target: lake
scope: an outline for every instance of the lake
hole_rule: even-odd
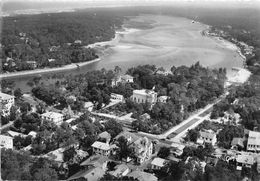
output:
[[[153,64],[159,67],[163,67],[169,70],[172,66],[191,65],[198,61],[199,61],[201,65],[212,68],[226,67],[228,71],[233,67],[243,67],[243,58],[238,54],[237,49],[234,45],[228,42],[205,36],[202,36],[201,32],[209,26],[185,18],[157,15],[144,14],[136,17],[130,17],[129,20],[124,23],[123,27],[125,31],[117,32],[116,38],[108,43],[110,45],[103,52],[101,56],[101,61],[82,67],[78,70],[73,70],[62,72],[68,74],[77,74],[89,71],[103,68],[112,69],[117,65],[124,71],[131,67],[146,64]],[[25,83],[33,76],[28,76],[26,77],[12,78],[16,83],[16,87],[20,87],[25,92],[31,90]]]

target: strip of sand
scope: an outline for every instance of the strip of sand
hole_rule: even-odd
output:
[[[67,70],[77,69],[77,68],[90,64],[100,61],[100,58],[99,58],[86,62],[75,63],[63,66],[64,67],[50,68],[38,69],[26,71],[22,71],[9,73],[0,74],[0,79],[4,78],[15,77],[27,75],[40,74],[42,73],[55,72]]]

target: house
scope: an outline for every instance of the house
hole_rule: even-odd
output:
[[[63,158],[63,154],[65,150],[65,148],[58,148],[58,149],[51,151],[46,154],[41,157],[43,157],[47,158],[56,162],[62,163],[64,162]]]
[[[116,136],[115,139],[116,140],[120,137],[122,136],[127,140],[128,144],[128,146],[133,148],[134,149],[135,155],[137,158],[137,163],[141,164],[145,161],[149,160],[152,154],[153,149],[153,145],[151,141],[148,138],[144,137],[140,137],[135,135],[135,134],[125,131]],[[127,161],[131,160],[129,159],[131,158],[127,158]]]
[[[26,61],[26,64],[30,66],[29,67],[33,69],[37,68],[37,62],[35,61]]]
[[[110,98],[111,96],[111,100],[113,100],[123,102],[124,100],[124,96],[119,94],[111,93]]]
[[[200,131],[200,136],[197,141],[198,145],[199,144],[203,143],[201,144],[208,143],[214,145],[215,145],[217,141],[216,135],[217,134],[213,132],[215,131],[209,130],[202,130],[204,131]]]
[[[100,141],[95,141],[91,146],[93,149],[93,153],[98,154],[105,156],[111,155],[110,154],[110,149],[111,149],[109,144],[108,143],[98,142]]]
[[[140,90],[134,90],[133,93],[132,97],[131,97],[134,102],[139,103],[145,103],[147,102],[153,104],[157,102],[157,93],[152,90],[149,90],[144,89]]]
[[[166,165],[168,161],[162,158],[156,157],[156,159],[155,157],[151,163],[151,168],[155,170],[159,170]]]
[[[99,155],[94,155],[90,157],[81,163],[80,166],[83,167],[87,168],[94,167],[98,167],[102,168],[102,170],[106,171],[108,160],[109,159],[105,156]]]
[[[128,177],[132,177],[139,180],[140,181],[157,181],[158,179],[157,177],[150,173],[145,172],[137,170],[136,170],[132,172],[127,175]]]
[[[246,167],[251,168],[251,167],[254,163],[254,159],[253,156],[244,154],[240,155],[238,155],[236,159],[237,163],[237,170],[242,170],[242,167]]]
[[[100,179],[104,175],[107,168],[108,158],[104,156],[100,155],[94,155],[83,161],[80,165],[80,171],[68,178],[67,180],[74,180],[85,179],[89,181],[96,181]]]
[[[168,96],[162,96],[158,97],[158,100],[157,101],[162,103],[166,103],[169,98]]]
[[[9,130],[10,131],[7,131],[8,136],[13,137],[14,139],[15,136],[26,137],[26,135],[22,133],[17,132]]]
[[[82,44],[82,41],[80,40],[75,40],[74,43],[77,44]]]
[[[9,149],[13,149],[13,138],[9,136],[4,135],[0,135],[0,147],[3,148]]]
[[[162,70],[158,70],[157,69],[156,74],[161,75],[167,76],[168,75],[172,75],[172,72],[170,71]]]
[[[105,139],[107,144],[109,143],[111,139],[111,135],[106,131],[103,132],[98,135],[98,138],[103,139]]]
[[[43,113],[41,116],[42,119],[45,120],[54,122],[56,125],[60,125],[63,121],[64,117],[63,114],[58,113],[54,112],[45,112],[47,113]]]
[[[121,164],[116,166],[114,171],[110,172],[110,174],[116,177],[119,177],[126,176],[130,171],[129,167],[125,164]]]
[[[133,83],[134,81],[134,77],[131,76],[127,74],[119,76],[118,76],[113,79],[112,80],[111,85],[112,87],[116,86],[120,83],[124,84],[127,83]]]
[[[247,151],[251,151],[258,152],[260,151],[260,132],[253,131],[249,131],[248,138],[247,147]]]
[[[93,110],[94,106],[94,104],[93,103],[89,101],[90,102],[85,102],[84,104],[84,108],[91,112]]]
[[[171,145],[171,149],[170,147],[171,152],[174,156],[179,157],[183,154],[183,151],[185,147],[185,145],[178,143],[172,143]]]
[[[227,111],[225,112],[224,113],[224,117],[222,119],[223,123],[226,124],[231,124],[235,125],[239,124],[240,120],[240,115],[238,113],[234,113],[234,112],[231,113]]]
[[[32,136],[32,138],[35,138],[37,134],[38,133],[34,131],[30,131],[28,134],[28,136]]]
[[[0,96],[1,106],[0,104],[1,115],[6,116],[10,115],[10,110],[11,108],[14,104],[14,99],[15,97],[11,95],[0,92]]]
[[[53,62],[57,60],[50,58],[52,59],[48,59],[49,62]]]
[[[102,168],[98,167],[93,167],[87,170],[82,170],[73,175],[67,179],[69,181],[78,180],[82,179],[83,181],[84,179],[88,181],[96,181],[103,177],[103,176],[105,173],[105,172]]]
[[[244,148],[244,144],[243,141],[244,143],[244,138],[233,138],[232,142],[231,143],[231,149],[233,149],[237,150],[241,148]]]
[[[134,81],[134,77],[131,76],[127,74],[123,75],[121,77],[122,82],[125,83],[133,83]]]
[[[135,154],[137,158],[137,163],[141,164],[146,161],[149,160],[152,154],[153,149],[153,145],[151,141],[146,137],[142,137],[137,140],[131,145],[130,146],[134,148]]]

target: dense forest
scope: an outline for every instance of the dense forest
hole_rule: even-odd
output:
[[[113,38],[115,34],[115,29],[120,27],[123,19],[111,13],[105,13],[101,11],[96,12],[98,13],[90,12],[58,13],[42,14],[30,16],[31,15],[25,15],[13,17],[3,17],[3,24],[1,44],[3,52],[1,55],[2,65],[3,72],[8,72],[32,69],[36,68],[55,67],[73,63],[88,61],[95,59],[97,56],[94,50],[89,48],[84,48],[85,45],[101,41],[107,41]],[[36,65],[31,64],[35,61]]]

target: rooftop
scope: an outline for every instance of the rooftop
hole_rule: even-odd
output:
[[[105,150],[109,150],[110,148],[109,144],[97,141],[95,141],[91,146],[98,149]]]
[[[67,179],[68,181],[71,180],[75,180],[81,178],[85,178],[89,181],[95,181],[102,177],[105,173],[103,169],[99,167],[94,167],[92,168],[91,168],[87,170],[82,170],[73,175]]]
[[[254,159],[252,156],[248,155],[244,155],[246,154],[242,155],[238,155],[236,159],[236,160],[238,163],[242,163],[246,164],[253,165],[254,161]]]
[[[122,175],[122,173],[126,171],[126,170],[130,168],[128,166],[124,164],[121,164],[116,166],[116,170],[114,171],[113,171],[112,175],[114,176],[118,176]]]
[[[12,137],[18,136],[25,137],[26,135],[21,133],[9,130],[9,131],[6,132]]]
[[[100,155],[94,155],[90,157],[81,163],[80,166],[88,166],[86,165],[91,166],[89,165],[96,167],[102,167],[103,163],[108,160],[108,158],[104,156]]]
[[[185,145],[178,143],[173,143],[172,142],[171,147],[175,148],[179,150],[183,150],[185,147]]]
[[[157,177],[152,174],[146,172],[135,170],[137,171],[134,171],[128,174],[127,176],[135,178],[139,180],[140,181],[157,181],[158,179]]]
[[[253,131],[249,131],[248,141],[248,145],[260,145],[260,132]]]
[[[124,79],[133,79],[133,77],[131,75],[125,74],[126,75],[122,75],[121,78]]]
[[[0,100],[8,100],[14,98],[14,96],[0,92]]]
[[[133,93],[135,94],[148,95],[155,94],[157,93],[152,90],[142,89],[140,90],[134,90]]]
[[[156,159],[155,157],[151,163],[152,165],[156,165],[157,166],[162,167],[166,164],[167,160],[157,157]]]
[[[45,112],[47,113],[43,113],[42,116],[46,117],[50,117],[54,118],[64,116],[62,114],[54,112]]]
[[[111,139],[111,135],[106,131],[105,131],[99,134],[99,136],[100,138]]]
[[[243,143],[244,139],[242,138],[233,138],[232,142],[231,143],[232,146],[237,145],[241,145],[239,146],[244,147]]]

